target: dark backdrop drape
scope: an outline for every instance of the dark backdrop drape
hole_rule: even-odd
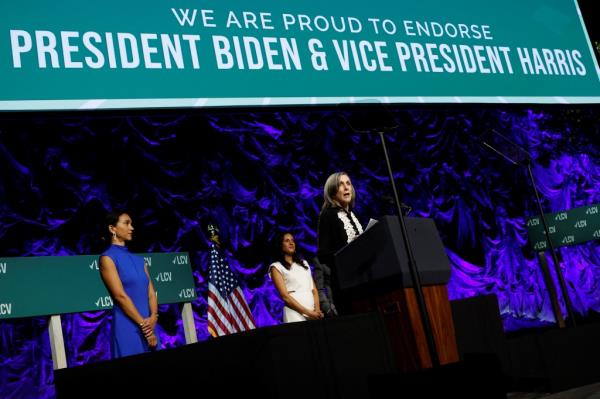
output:
[[[209,339],[206,327],[208,248],[202,225],[208,220],[217,220],[234,270],[239,274],[248,301],[259,327],[280,323],[282,307],[266,274],[273,238],[280,229],[294,230],[301,251],[308,260],[315,256],[317,218],[322,201],[322,185],[329,174],[340,169],[349,173],[357,190],[357,212],[362,222],[394,212],[378,136],[351,132],[343,116],[351,119],[358,110],[281,110],[269,112],[149,112],[132,115],[121,113],[0,115],[0,256],[26,256],[92,254],[102,251],[99,227],[106,210],[115,207],[129,208],[137,231],[131,250],[142,252],[189,251],[199,299],[193,303],[199,340]],[[511,165],[481,145],[480,137],[489,127],[501,132],[534,155],[534,173],[548,213],[600,202],[600,167],[597,107],[506,108],[390,109],[400,128],[388,134],[388,145],[401,200],[413,207],[413,215],[434,218],[453,266],[449,290],[452,299],[491,293],[497,294],[506,331],[552,324],[553,315],[539,266],[527,243],[525,218],[537,212],[525,169]],[[54,393],[46,317],[0,321],[0,397],[51,397]],[[600,252],[596,241],[559,251],[575,311],[581,315],[600,311]],[[62,315],[69,366],[109,359],[107,317],[105,312]],[[165,349],[185,344],[177,305],[163,305],[160,310],[160,334]]]

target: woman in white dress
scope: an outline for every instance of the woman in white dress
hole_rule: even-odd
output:
[[[293,235],[288,232],[282,234],[280,244],[280,253],[279,260],[270,265],[269,270],[269,275],[274,283],[277,290],[285,304],[283,318],[284,323],[308,320],[314,320],[323,318],[323,314],[320,309],[318,293],[312,277],[310,268],[307,262],[299,257],[296,252],[296,247]]]

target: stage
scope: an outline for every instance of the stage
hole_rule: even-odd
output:
[[[534,330],[510,337],[503,333],[497,310],[497,302],[494,295],[451,301],[461,361],[436,368],[407,373],[398,371],[383,320],[376,312],[309,322],[286,324],[258,329],[158,352],[64,369],[55,371],[56,394],[58,399],[85,396],[104,397],[131,390],[138,396],[156,397],[160,392],[170,396],[198,392],[220,392],[228,397],[236,395],[257,396],[264,398],[389,398],[389,392],[396,392],[406,398],[416,398],[440,395],[464,398],[506,398],[508,392],[560,392],[600,381],[600,368],[593,366],[600,355],[600,348],[596,343],[600,330],[600,323],[581,324],[577,328]],[[519,397],[510,393],[509,398]]]

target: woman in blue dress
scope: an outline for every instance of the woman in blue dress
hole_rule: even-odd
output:
[[[101,255],[99,261],[101,277],[113,301],[113,311],[111,339],[111,351],[112,359],[151,351],[159,347],[159,341],[155,329],[158,317],[158,308],[157,297],[145,263],[142,257],[129,252],[125,244],[132,240],[134,228],[130,216],[124,212],[114,212],[107,215],[106,223],[111,244],[109,248]]]

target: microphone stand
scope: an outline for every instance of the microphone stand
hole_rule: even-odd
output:
[[[531,168],[531,162],[527,161],[527,166],[528,174],[534,191],[539,214],[543,224],[547,242],[551,253],[554,265],[555,271],[564,300],[566,309],[572,326],[576,327],[576,323],[572,306],[566,285],[560,268],[560,264],[553,244],[551,239],[548,225],[546,220],[537,188],[535,184],[535,180]],[[542,268],[545,275],[546,283],[557,322],[560,328],[565,328],[566,325],[558,302],[556,292],[550,276],[546,268]]]
[[[551,239],[548,224],[546,220],[534,177],[531,168],[531,154],[498,132],[492,129],[490,132],[499,137],[517,151],[524,159],[520,160],[516,157],[512,158],[489,143],[484,140],[481,143],[514,165],[526,165],[530,182],[535,195],[536,202],[539,214],[542,222],[553,261],[555,270],[569,319],[572,326],[576,326],[576,323],[571,302],[561,269],[559,261]],[[554,285],[544,257],[541,263],[541,268],[544,278],[557,324],[561,329],[566,327],[565,321],[562,314],[558,301],[556,289]]]
[[[427,310],[423,293],[420,277],[417,269],[414,255],[408,234],[402,210],[402,206],[399,200],[387,149],[383,130],[377,132],[381,140],[382,147],[385,158],[388,173],[392,189],[394,201],[396,207],[404,244],[406,249],[410,274],[421,318],[426,340],[429,355],[433,368],[438,368],[440,364],[439,358],[436,350],[431,323]]]
[[[402,208],[410,208],[399,201],[398,193],[396,187],[384,135],[384,131],[390,131],[398,128],[398,125],[388,110],[382,104],[378,103],[379,105],[374,111],[370,110],[365,118],[351,121],[345,117],[343,117],[347,124],[354,132],[371,134],[377,132],[380,138],[393,195],[393,201],[396,208],[398,218],[401,229],[403,241],[406,251],[411,279],[416,299],[427,346],[429,356],[433,368],[438,368],[440,365],[439,357],[436,349],[431,322],[426,306],[421,283],[411,243],[408,234],[402,210]],[[379,120],[379,127],[375,128],[372,127],[372,120]]]

